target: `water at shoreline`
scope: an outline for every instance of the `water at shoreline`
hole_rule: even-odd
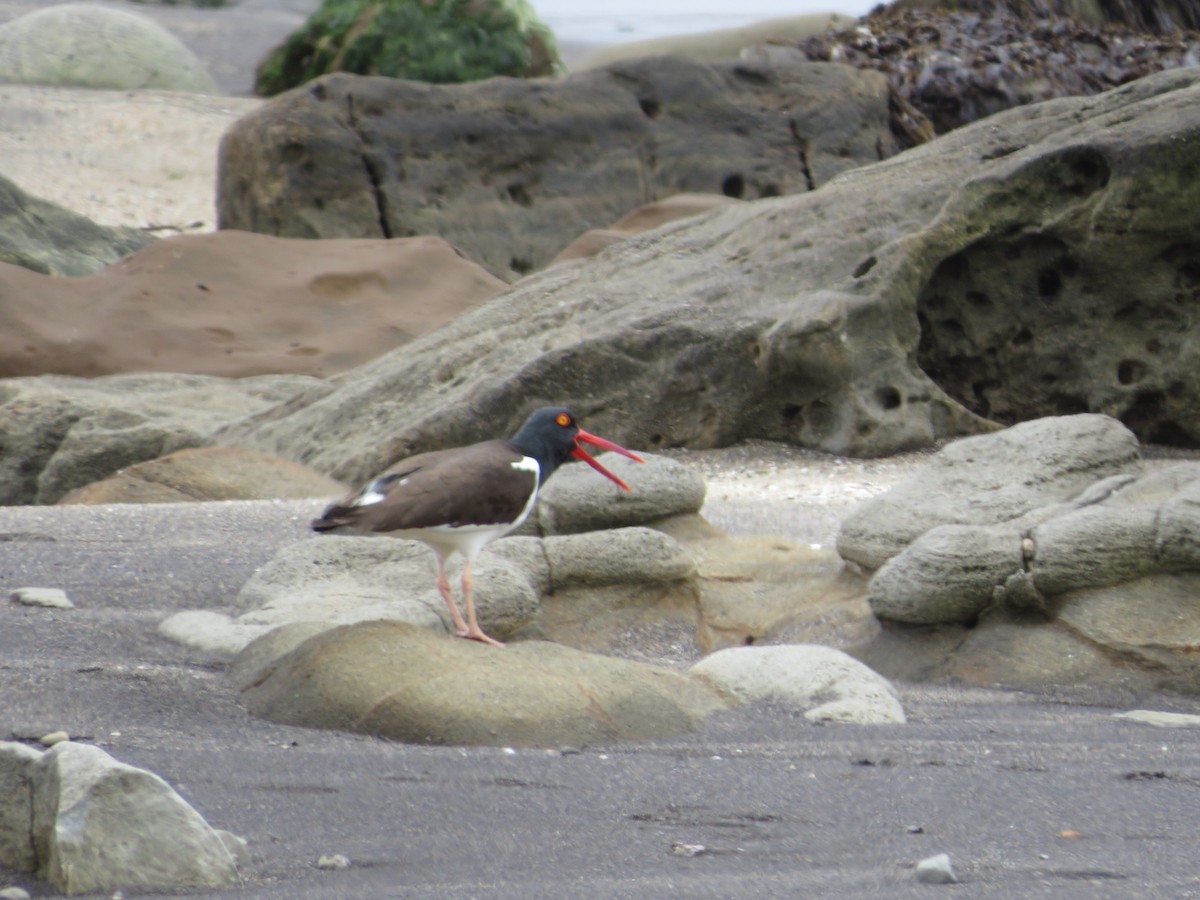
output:
[[[683,0],[611,0],[607,2],[592,0],[532,0],[532,4],[542,21],[553,30],[559,41],[592,44],[606,44],[645,40],[667,36],[747,26],[768,19],[831,12],[836,12],[855,17],[864,15],[876,4],[859,0],[804,0],[800,3],[781,0],[753,0],[740,4],[720,0],[687,2]]]

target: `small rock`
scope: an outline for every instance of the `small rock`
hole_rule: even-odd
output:
[[[1181,713],[1176,713],[1147,710],[1133,710],[1128,712],[1112,714],[1116,718],[1125,719],[1161,727],[1200,727],[1200,715]]]
[[[958,880],[953,871],[949,855],[944,853],[921,860],[916,867],[916,876],[918,881],[925,883],[938,884],[957,883]]]
[[[25,889],[13,886],[0,890],[0,900],[30,900],[30,895]]]
[[[344,870],[351,866],[351,859],[342,853],[331,854],[323,855],[318,859],[316,864],[318,869],[327,870]]]
[[[10,594],[11,600],[26,606],[32,606],[71,609],[75,606],[63,590],[55,588],[24,587],[15,589]]]
[[[694,857],[705,853],[707,849],[703,844],[693,844],[676,841],[671,844],[671,852],[675,855],[689,857]]]
[[[50,747],[71,739],[69,733],[63,730],[58,730],[44,735],[39,738],[39,743],[46,747]]]

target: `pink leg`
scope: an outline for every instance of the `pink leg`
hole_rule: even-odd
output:
[[[476,613],[473,598],[473,588],[471,576],[471,561],[467,559],[464,565],[462,581],[463,592],[467,614],[467,629],[465,634],[459,631],[459,636],[500,647],[503,643],[490,637],[483,632],[477,622]]]
[[[457,636],[466,637],[468,633],[468,627],[461,614],[455,602],[445,569],[445,559],[440,552],[437,556],[437,576],[438,588],[450,612]]]

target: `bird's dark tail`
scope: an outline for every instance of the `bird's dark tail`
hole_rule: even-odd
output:
[[[353,508],[346,507],[335,503],[327,508],[320,517],[311,520],[310,525],[311,529],[319,533],[332,532],[351,524],[351,518],[349,514],[353,512]]]

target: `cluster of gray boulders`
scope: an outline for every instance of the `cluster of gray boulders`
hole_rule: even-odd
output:
[[[216,94],[217,86],[198,58],[174,34],[143,15],[90,3],[67,3],[38,9],[0,25],[0,82],[116,89],[157,89]]]
[[[121,888],[134,890],[230,887],[240,882],[239,870],[249,859],[245,840],[212,827],[158,775],[120,762],[98,747],[63,739],[44,751],[17,742],[0,742],[0,865],[15,871],[32,873],[65,894],[97,893]]]
[[[1026,422],[996,434],[960,440],[939,453],[919,475],[857,510],[842,526],[837,545],[841,556],[871,573],[866,596],[875,615],[885,623],[935,627],[952,636],[946,643],[930,640],[926,629],[889,628],[888,638],[865,657],[896,677],[960,677],[1018,685],[1082,682],[1166,686],[1191,692],[1200,691],[1195,655],[1200,645],[1200,616],[1191,600],[1200,584],[1200,463],[1180,461],[1146,464],[1134,434],[1109,416],[1085,414]]]
[[[232,658],[231,673],[252,713],[286,724],[354,730],[413,742],[580,746],[608,740],[653,738],[688,731],[717,709],[768,699],[817,721],[904,722],[904,712],[894,689],[883,679],[839,650],[820,646],[730,647],[699,659],[698,628],[721,588],[702,581],[692,547],[714,539],[698,515],[705,494],[701,477],[675,461],[653,456],[642,466],[609,454],[603,462],[633,486],[633,493],[618,492],[584,466],[569,466],[556,473],[523,533],[492,543],[473,570],[481,624],[491,635],[516,641],[502,650],[444,637],[449,628],[445,606],[436,589],[429,550],[411,542],[359,537],[313,537],[285,548],[246,583],[236,601],[236,617],[202,609],[177,613],[159,628],[172,639]]]

